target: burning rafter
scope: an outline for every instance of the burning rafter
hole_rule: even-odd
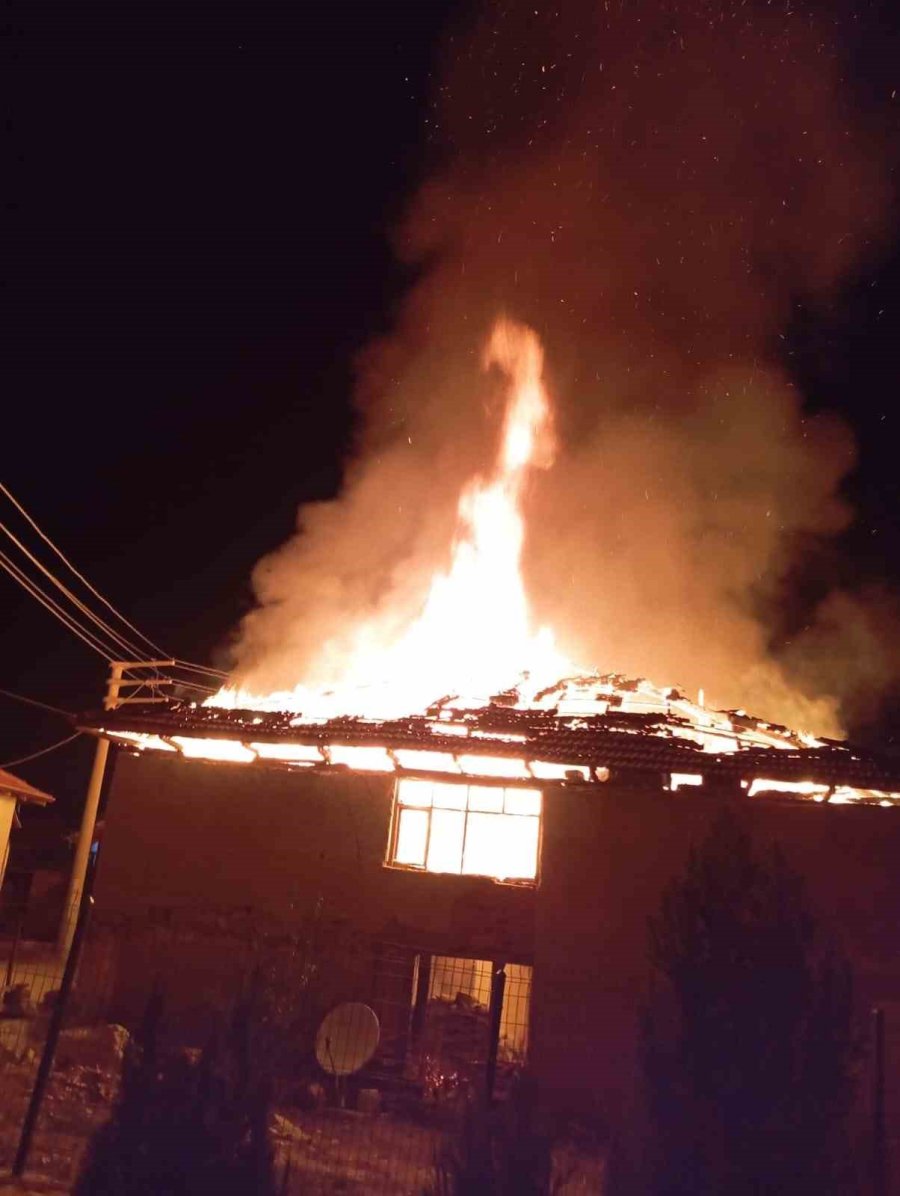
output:
[[[509,690],[478,709],[451,697],[437,702],[425,714],[385,720],[348,717],[323,719],[290,712],[272,713],[174,704],[142,710],[138,705],[85,718],[80,725],[135,750],[178,752],[184,757],[305,770],[351,769],[355,771],[447,776],[528,785],[537,781],[587,784],[665,777],[676,790],[696,782],[744,789],[750,797],[771,790],[802,800],[900,802],[900,768],[838,742],[817,740],[736,711],[711,711],[677,692],[616,676],[593,676],[563,681],[530,698]]]

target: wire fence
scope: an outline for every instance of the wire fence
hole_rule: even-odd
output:
[[[245,907],[196,909],[162,907],[131,917],[95,914],[87,927],[29,1157],[28,1171],[69,1190],[80,1172],[88,1145],[116,1109],[125,1054],[153,1000],[161,1000],[160,1035],[166,1052],[196,1060],[246,992],[255,991],[265,1015],[258,1062],[272,1078],[271,1139],[280,1169],[289,1168],[289,1192],[314,1196],[447,1196],[464,1191],[458,1176],[479,1152],[515,1148],[509,1116],[494,1140],[489,1134],[515,1105],[528,1069],[532,971],[527,962],[442,955],[416,942],[371,940],[315,911],[287,922]],[[27,921],[13,912],[0,935],[0,1172],[13,1164],[63,977],[65,962],[55,939],[26,939]],[[900,1056],[900,1004],[881,1016],[881,1049],[869,1069],[886,1077],[872,1100],[863,1084],[860,1104],[871,1118],[881,1100],[873,1195],[893,1191],[885,1160],[900,1155],[897,1121],[883,1112],[897,1107],[895,1060]],[[547,1144],[544,1192],[568,1196],[604,1193],[603,1154],[589,1138],[569,1135]]]
[[[63,1182],[74,1178],[84,1147],[94,1132],[106,1120],[118,1081],[118,1065],[127,1036],[123,1028],[106,1024],[106,1006],[112,978],[112,959],[97,942],[85,963],[91,982],[76,987],[67,1009],[66,1028],[60,1039],[54,1071],[46,1094],[31,1153],[33,1169]],[[12,1166],[63,976],[65,957],[55,940],[29,940],[23,937],[25,909],[12,911],[10,936],[0,940],[0,974],[4,980],[0,1008],[0,1169]],[[78,912],[69,911],[72,926]]]
[[[160,1027],[166,1050],[197,1057],[248,986],[256,991],[265,1010],[265,1044],[259,1055],[273,1078],[272,1140],[281,1166],[288,1165],[291,1192],[419,1195],[454,1191],[451,1171],[472,1109],[483,1122],[509,1098],[527,1061],[532,969],[525,962],[439,956],[414,943],[372,941],[325,920],[319,911],[289,924],[246,908],[196,910],[160,908],[136,917],[93,917],[85,938],[29,1160],[29,1170],[69,1187],[79,1172],[89,1140],[115,1107],[126,1044],[141,1024],[151,999],[162,999]],[[12,1165],[63,973],[63,961],[55,942],[25,942],[15,935],[0,943],[0,974],[6,979],[0,1024],[0,1168]],[[557,1191],[601,1192],[598,1163],[584,1157],[577,1177],[566,1155],[567,1180]]]

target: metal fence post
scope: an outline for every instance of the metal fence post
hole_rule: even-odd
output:
[[[506,984],[505,962],[494,961],[492,967],[489,1014],[489,1037],[485,1076],[486,1099],[489,1103],[493,1100],[500,1032]]]

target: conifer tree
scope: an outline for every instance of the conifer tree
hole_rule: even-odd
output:
[[[655,1196],[738,1196],[810,1193],[827,1196],[852,1192],[847,1116],[852,1103],[860,1043],[854,1029],[850,968],[830,944],[810,910],[801,878],[791,870],[778,848],[757,846],[735,816],[723,813],[690,857],[684,874],[671,884],[650,927],[651,960],[665,982],[645,1016],[645,1062],[656,1158],[654,1188]]]

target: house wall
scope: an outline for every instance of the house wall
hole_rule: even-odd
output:
[[[157,754],[137,757],[122,753],[117,759],[105,816],[103,844],[95,891],[99,920],[131,925],[122,954],[117,1005],[133,1016],[135,1003],[146,999],[149,969],[156,968],[165,987],[183,1005],[191,998],[198,1006],[232,984],[220,941],[224,934],[245,942],[239,910],[250,908],[256,917],[272,916],[299,925],[319,906],[330,939],[346,931],[355,941],[404,943],[439,954],[530,961],[533,947],[534,890],[497,884],[485,878],[436,875],[384,867],[392,808],[393,778],[334,774],[319,776],[241,765],[182,761]],[[183,950],[184,935],[167,934],[166,925],[182,929],[194,925],[189,951]],[[370,974],[346,979],[346,997],[357,981],[364,992]]]
[[[139,920],[155,907],[197,916],[198,911],[246,907],[284,917],[304,915],[320,900],[331,920],[374,942],[404,942],[438,954],[534,963],[529,1054],[542,1089],[557,1109],[596,1116],[614,1138],[639,1125],[638,1014],[653,982],[647,960],[647,918],[657,910],[664,886],[682,871],[692,845],[700,841],[726,800],[691,788],[675,794],[640,785],[557,786],[545,788],[540,882],[536,890],[496,884],[486,879],[385,869],[393,778],[332,774],[315,776],[235,765],[184,762],[158,755],[121,755],[111,788],[96,893],[98,913]],[[760,837],[780,843],[790,864],[806,877],[811,903],[853,959],[860,1006],[882,1005],[888,1016],[888,1102],[895,1139],[900,1121],[900,940],[900,818],[895,810],[744,798],[738,804]],[[183,1003],[226,988],[221,941],[198,935],[187,953],[166,955],[167,986],[181,986]],[[150,967],[146,939],[138,935],[120,961],[119,995],[124,1005],[146,995]],[[370,979],[351,973],[335,979],[335,999],[363,996]],[[892,1144],[900,1173],[900,1139]]]

